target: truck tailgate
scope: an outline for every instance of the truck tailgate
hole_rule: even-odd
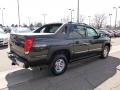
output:
[[[10,49],[13,53],[14,52],[20,56],[24,57],[24,40],[25,36],[16,34],[11,34],[10,37]]]

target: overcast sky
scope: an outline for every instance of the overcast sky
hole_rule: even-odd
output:
[[[20,6],[20,10],[21,24],[26,23],[28,24],[29,20],[28,17],[30,17],[30,22],[34,23],[35,22],[43,22],[43,18],[42,14],[44,13],[47,14],[46,18],[46,22],[49,23],[53,22],[57,22],[61,20],[61,18],[68,17],[70,17],[70,11],[67,9],[71,8],[75,10],[73,13],[73,17],[76,22],[77,2],[77,0],[19,0]],[[88,16],[91,16],[91,18],[96,14],[98,14],[105,13],[108,18],[108,22],[109,20],[109,13],[112,13],[112,24],[114,24],[115,10],[113,10],[113,7],[116,6],[116,7],[120,6],[120,0],[80,0],[80,14],[85,16],[85,22],[88,23]],[[17,5],[17,0],[0,0],[0,8],[5,8],[4,13],[4,21],[5,25],[11,25],[12,23],[17,24],[18,22]],[[120,20],[120,9],[118,9],[118,20]],[[1,17],[1,10],[0,13],[0,23],[2,23]]]

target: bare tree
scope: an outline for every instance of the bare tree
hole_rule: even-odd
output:
[[[106,18],[105,14],[96,14],[93,19],[94,19],[94,24],[93,22],[94,28],[95,26],[98,30],[99,29],[103,27],[103,25],[105,25]]]

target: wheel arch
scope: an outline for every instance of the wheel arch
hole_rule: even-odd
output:
[[[104,46],[108,46],[110,50],[111,47],[111,44],[109,43],[105,43]]]
[[[50,61],[51,63],[51,60],[56,56],[54,55],[60,54],[64,54],[66,57],[68,61],[66,62],[70,62],[71,56],[71,52],[67,49],[59,49],[61,50],[56,50],[51,53],[50,58],[49,56]]]

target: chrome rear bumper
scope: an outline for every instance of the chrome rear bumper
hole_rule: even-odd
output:
[[[28,62],[22,58],[15,54],[10,52],[8,52],[8,56],[12,62],[11,64],[13,65],[17,65],[23,68],[28,68],[29,66]]]

